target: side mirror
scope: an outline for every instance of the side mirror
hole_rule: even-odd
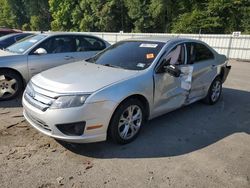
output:
[[[181,70],[177,67],[173,65],[167,65],[163,66],[163,67],[165,71],[166,72],[175,77],[179,77],[181,74]]]
[[[43,48],[39,48],[33,52],[35,53],[33,54],[40,55],[47,54],[47,51]]]

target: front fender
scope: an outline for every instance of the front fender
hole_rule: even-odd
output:
[[[20,73],[26,83],[28,82],[29,78],[28,70],[27,59],[27,55],[14,55],[12,56],[0,56],[0,69],[2,68],[11,69],[16,71]]]
[[[153,104],[153,80],[152,76],[149,72],[145,72],[145,73],[137,75],[134,77],[119,82],[106,87],[94,93],[88,98],[88,102],[110,101],[112,101],[116,103],[116,105],[113,110],[113,112],[122,101],[130,96],[135,95],[141,95],[146,98],[149,104],[149,106],[150,110]]]

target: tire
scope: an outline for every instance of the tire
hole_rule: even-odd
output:
[[[0,101],[13,99],[14,98],[19,95],[21,91],[23,88],[23,84],[22,79],[18,74],[11,70],[0,70]]]
[[[146,119],[146,115],[144,106],[139,100],[135,99],[128,99],[120,104],[114,113],[111,120],[109,127],[108,133],[112,140],[116,143],[121,144],[125,144],[129,143],[135,139],[138,135],[141,129],[141,128],[144,124]],[[133,116],[136,116],[134,122],[132,119]],[[132,114],[134,115],[129,115]]]
[[[222,91],[222,82],[220,78],[221,77],[216,77],[212,83],[208,91],[208,93],[206,97],[205,97],[203,101],[207,104],[211,105],[215,104],[219,101]]]

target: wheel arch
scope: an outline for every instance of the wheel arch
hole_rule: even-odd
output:
[[[18,75],[21,79],[23,86],[27,85],[26,84],[26,82],[21,73],[15,69],[7,67],[2,67],[1,66],[0,71],[2,70],[5,70],[13,72]]]
[[[133,94],[129,96],[128,96],[122,100],[118,104],[115,108],[113,112],[109,121],[109,126],[110,124],[110,123],[112,120],[115,113],[119,107],[121,105],[128,100],[132,99],[136,99],[140,101],[143,105],[145,108],[146,116],[146,120],[148,120],[150,113],[150,106],[148,101],[146,97],[141,94]]]
[[[140,101],[143,105],[145,109],[146,113],[146,121],[148,120],[150,113],[150,107],[149,102],[146,97],[141,94],[133,94],[131,95],[130,95],[125,98],[119,103],[118,104],[114,109],[114,110],[109,121],[108,127],[107,130],[107,134],[109,137],[110,133],[110,124],[114,117],[114,115],[118,109],[120,105],[121,105],[127,101],[131,99],[136,99]]]

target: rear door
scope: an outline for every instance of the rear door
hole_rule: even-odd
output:
[[[190,43],[186,43],[187,51],[187,64],[193,67],[193,71],[191,88],[190,93],[188,99],[190,101],[206,96],[208,87],[209,87],[212,81],[212,80],[216,74],[216,68],[214,64],[214,55],[212,51],[205,45],[201,43],[189,42]]]
[[[44,41],[33,49],[28,56],[28,61],[29,73],[30,77],[40,72],[48,69],[54,67],[64,64],[74,62],[78,60],[78,56],[76,52],[76,42],[75,38],[69,35],[60,35],[58,36],[53,36]],[[35,54],[35,52],[38,48],[42,48],[46,50],[47,54],[43,54],[39,55]]]

